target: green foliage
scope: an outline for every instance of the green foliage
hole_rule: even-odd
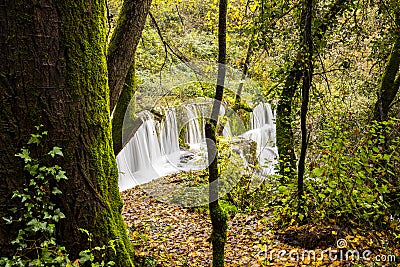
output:
[[[99,246],[91,247],[91,243],[93,240],[92,234],[88,231],[84,229],[78,229],[82,232],[86,234],[90,243],[90,248],[82,251],[79,254],[80,258],[79,259],[79,263],[82,264],[90,263],[90,266],[95,267],[109,266],[113,266],[116,264],[112,261],[105,262],[104,260],[100,261],[102,262],[97,262],[96,259],[103,259],[106,257],[106,252],[108,249],[112,249],[116,254],[115,244],[115,240],[110,240],[108,245]]]
[[[293,197],[297,189],[293,184],[285,185],[275,184],[278,190],[278,196],[275,201],[278,220],[288,224],[295,222],[299,219],[317,222],[331,220],[339,224],[346,224],[376,226],[383,225],[388,222],[387,218],[399,214],[400,210],[397,204],[400,198],[398,182],[395,174],[399,172],[400,160],[400,135],[393,135],[394,128],[398,127],[399,120],[393,118],[387,122],[374,122],[366,128],[364,133],[356,128],[352,128],[347,121],[335,117],[331,120],[326,120],[324,124],[325,129],[320,131],[318,142],[319,151],[314,151],[310,157],[316,157],[310,162],[305,181],[305,197],[304,214],[298,214],[295,209],[297,201]]]
[[[233,216],[238,213],[238,208],[234,205],[231,203],[224,200],[220,200],[219,203],[220,206],[223,211],[227,214],[231,216]]]
[[[391,204],[387,198],[388,194],[392,192],[399,198],[399,193],[392,180],[396,167],[400,161],[400,154],[398,149],[400,138],[396,137],[385,150],[386,138],[396,124],[396,118],[388,122],[379,123],[375,122],[367,128],[367,132],[363,135],[359,133],[357,129],[347,129],[335,120],[328,122],[329,128],[322,131],[322,139],[320,145],[322,149],[321,157],[317,167],[310,172],[306,198],[308,210],[308,216],[313,217],[329,218],[357,223],[379,223],[385,215],[389,215],[395,210],[390,210]],[[351,146],[354,135],[359,135],[357,146]]]
[[[232,140],[226,140],[221,138],[218,144],[219,153],[220,183],[220,188],[223,193],[220,195],[222,196],[221,207],[225,209],[229,215],[233,215],[240,211],[240,212],[244,212],[256,210],[264,206],[266,198],[269,193],[266,187],[268,183],[268,180],[259,176],[257,172],[261,170],[258,162],[255,142],[251,141],[241,141],[236,143],[232,143]],[[239,146],[246,161],[243,158],[238,151]]]
[[[23,189],[14,191],[12,195],[12,199],[17,199],[22,205],[11,208],[9,213],[13,215],[1,218],[9,224],[15,223],[21,226],[16,237],[12,242],[16,249],[15,254],[11,257],[2,257],[0,260],[0,266],[78,266],[87,262],[93,267],[115,265],[112,261],[106,263],[103,259],[100,263],[94,260],[104,258],[105,253],[99,254],[110,248],[114,249],[114,240],[107,246],[90,248],[79,253],[80,259],[73,262],[69,259],[68,253],[65,248],[58,243],[56,239],[56,225],[61,219],[65,219],[65,216],[55,202],[55,198],[62,193],[57,184],[67,179],[66,173],[59,165],[47,166],[43,163],[57,157],[63,157],[62,149],[55,146],[48,153],[37,158],[32,156],[33,152],[41,143],[43,138],[47,135],[47,131],[41,131],[42,125],[36,127],[37,133],[32,134],[27,144],[30,148],[25,147],[15,156],[23,160],[24,164],[24,168],[27,172]],[[85,230],[80,230],[87,233],[90,242],[91,240],[91,234]]]
[[[11,243],[16,246],[16,253],[11,259],[7,258],[1,258],[0,263],[9,266],[44,266],[47,264],[55,264],[68,263],[69,261],[64,247],[57,244],[55,236],[56,224],[59,220],[66,218],[51,198],[62,193],[56,185],[59,181],[68,179],[59,165],[49,166],[41,165],[43,160],[32,157],[29,149],[24,147],[15,156],[23,160],[25,164],[24,168],[29,174],[23,189],[14,191],[12,197],[19,200],[23,205],[22,207],[15,207],[11,209],[12,215],[3,219],[10,223],[17,223],[23,225],[23,228],[18,231],[18,235]],[[47,135],[47,131],[40,131],[41,125],[35,128],[39,133],[32,134],[27,144],[38,146],[41,142],[43,137]],[[57,147],[52,147],[54,148],[46,154],[53,158],[56,156],[63,156],[61,148]]]

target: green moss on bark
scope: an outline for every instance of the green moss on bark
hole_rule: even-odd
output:
[[[123,135],[129,132],[133,125],[129,125],[132,120],[127,120],[128,125],[124,125],[124,120],[126,112],[129,106],[131,110],[130,103],[134,96],[136,90],[135,67],[135,63],[133,62],[128,72],[125,82],[124,87],[119,98],[115,109],[113,115],[112,126],[113,132],[113,144],[114,154],[117,155],[122,148],[123,142]]]
[[[378,121],[384,121],[388,120],[388,116],[391,104],[395,98],[399,90],[400,83],[398,82],[400,78],[399,70],[400,66],[400,35],[397,35],[397,38],[394,43],[385,69],[381,79],[381,82],[378,95],[378,99],[375,105],[374,114],[374,118]]]
[[[73,117],[77,117],[82,132],[86,134],[87,150],[89,154],[89,172],[87,183],[91,185],[92,192],[99,203],[93,204],[93,209],[84,211],[89,218],[88,223],[92,222],[92,225],[82,225],[93,234],[94,245],[105,245],[111,240],[117,240],[117,254],[109,254],[109,259],[115,261],[117,266],[131,266],[133,252],[126,234],[126,228],[121,215],[122,203],[118,188],[118,173],[112,146],[112,140],[110,116],[108,78],[106,55],[106,34],[105,1],[85,1],[65,0],[57,2],[62,18],[62,31],[66,54],[67,74],[66,81],[74,100],[79,103],[80,110],[71,112]]]

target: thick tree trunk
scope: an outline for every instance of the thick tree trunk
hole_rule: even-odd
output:
[[[219,7],[218,44],[219,44],[218,64],[218,73],[216,91],[213,104],[211,117],[207,122],[205,126],[205,135],[207,139],[207,147],[209,163],[208,172],[209,170],[209,207],[212,226],[212,231],[211,238],[213,250],[213,254],[212,267],[224,267],[224,251],[227,235],[227,214],[221,208],[218,201],[219,178],[218,167],[218,151],[216,147],[216,130],[221,103],[223,97],[226,68],[226,29],[227,7],[227,0],[220,0]]]
[[[287,178],[294,178],[296,171],[296,157],[294,149],[295,146],[292,122],[293,122],[292,108],[294,95],[298,89],[302,73],[301,66],[301,60],[297,59],[294,63],[286,79],[285,84],[280,97],[277,108],[276,133],[278,152],[279,152],[280,166],[280,174]]]
[[[62,147],[65,157],[58,163],[66,172],[69,179],[61,184],[60,189],[64,192],[57,203],[68,218],[61,221],[57,229],[58,240],[66,247],[72,258],[77,256],[80,251],[88,248],[85,236],[79,232],[77,228],[85,228],[93,234],[93,245],[105,244],[110,240],[117,240],[117,254],[107,255],[119,266],[132,266],[131,256],[132,252],[121,214],[122,203],[118,190],[118,174],[112,148],[109,100],[109,91],[107,83],[105,1],[84,1],[80,0],[44,1],[15,0],[1,2],[0,13],[0,94],[0,155],[0,217],[6,216],[8,208],[21,204],[10,201],[12,190],[21,187],[26,174],[21,165],[14,155],[26,142],[35,125],[43,124],[49,134],[44,143],[44,151],[55,145]],[[0,220],[0,255],[11,255],[13,247],[9,243],[17,235],[17,229],[12,225],[5,225],[5,220]]]
[[[123,89],[125,80],[133,61],[135,52],[141,36],[149,9],[151,4],[151,0],[125,0],[122,7],[119,19],[118,18],[117,26],[113,34],[110,42],[107,60],[110,94],[110,110],[113,111],[118,101],[120,95]]]

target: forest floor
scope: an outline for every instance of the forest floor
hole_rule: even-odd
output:
[[[266,212],[259,211],[248,213],[239,213],[229,218],[227,243],[225,249],[225,266],[400,266],[400,259],[399,244],[389,245],[383,233],[372,231],[366,232],[359,229],[343,229],[328,225],[322,226],[307,225],[300,227],[293,227],[282,229],[273,224],[273,219]],[[212,246],[209,238],[211,233],[211,223],[206,213],[194,208],[185,208],[175,204],[161,202],[148,195],[140,186],[121,192],[124,203],[123,216],[128,226],[136,254],[144,266],[211,266],[212,254]]]

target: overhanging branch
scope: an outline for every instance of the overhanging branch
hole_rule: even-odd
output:
[[[135,52],[141,36],[149,9],[151,4],[151,0],[125,0],[123,4],[116,28],[113,34],[109,45],[107,58],[108,76],[110,92],[110,111],[112,112],[118,100],[123,88],[124,82],[130,67],[133,61]]]

